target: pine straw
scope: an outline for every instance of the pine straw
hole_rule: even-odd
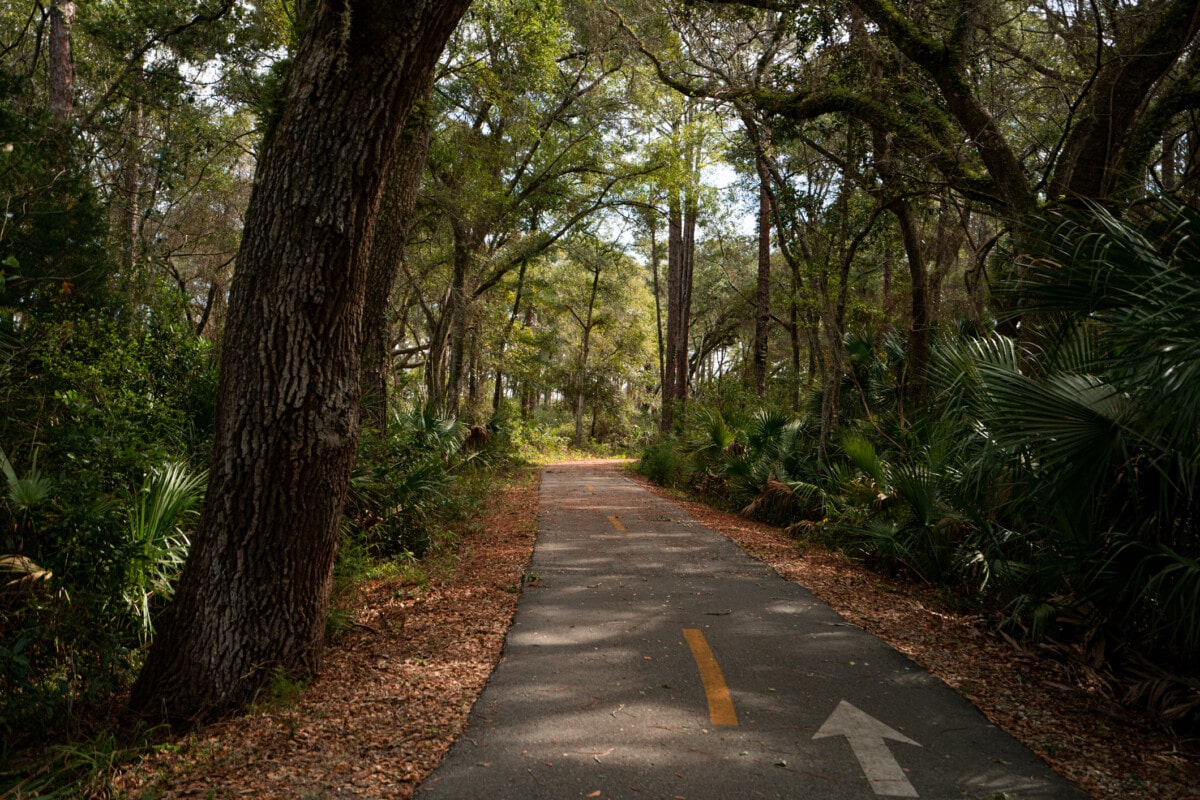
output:
[[[199,730],[118,775],[114,786],[131,798],[281,798],[311,800],[336,797],[407,798],[436,765],[462,729],[468,712],[497,662],[532,549],[537,513],[537,483],[536,478],[498,494],[485,518],[462,541],[455,567],[433,578],[423,591],[394,579],[364,586],[355,630],[341,637],[328,654],[325,669],[295,704],[263,701],[253,713]],[[995,636],[981,617],[949,612],[926,587],[879,576],[843,556],[814,547],[800,548],[778,529],[677,498],[654,486],[649,489],[676,501],[703,524],[726,535],[788,579],[806,586],[851,622],[878,635],[974,702],[993,722],[1026,743],[1057,770],[1097,798],[1200,798],[1200,760],[1166,735],[1115,703],[1067,666]]]

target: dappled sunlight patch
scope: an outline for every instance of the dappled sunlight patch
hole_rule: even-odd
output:
[[[1068,666],[1017,646],[992,632],[983,616],[944,609],[933,589],[874,573],[842,554],[830,551],[813,542],[798,542],[779,528],[749,520],[691,501],[634,476],[646,489],[678,503],[701,524],[722,533],[784,577],[809,589],[850,623],[870,631],[969,699],[994,723],[1030,747],[1059,772],[1099,799],[1122,800],[1132,797],[1165,800],[1200,796],[1200,757],[1130,711],[1091,691],[1073,676]],[[837,638],[836,629],[824,637]]]

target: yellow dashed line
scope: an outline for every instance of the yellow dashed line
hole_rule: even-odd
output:
[[[698,668],[707,699],[711,723],[715,726],[738,726],[738,721],[729,690],[725,682],[722,672],[708,643],[699,629],[684,628],[683,634],[690,648]]]
[[[619,519],[615,516],[606,517],[617,531],[622,531],[626,530],[624,526]]]

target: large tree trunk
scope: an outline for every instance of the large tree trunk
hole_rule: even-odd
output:
[[[394,158],[398,136],[468,0],[411,0],[403,5],[382,0],[322,1],[313,12],[305,38],[294,59],[281,112],[264,145],[248,210],[222,353],[217,420],[207,500],[177,592],[133,690],[130,704],[145,713],[183,719],[210,716],[244,705],[275,669],[303,675],[319,668],[338,529],[356,447],[362,319],[369,247],[384,178]]]
[[[72,51],[72,32],[77,9],[72,0],[54,0],[51,6],[48,64],[49,72],[49,109],[56,121],[63,125],[70,123],[73,113],[75,70]]]
[[[431,138],[431,119],[426,109],[418,106],[410,117],[399,142],[397,156],[386,180],[370,253],[363,320],[362,407],[365,419],[381,431],[386,427],[390,347],[390,328],[387,314],[392,290],[412,225],[415,206]],[[429,84],[421,100],[422,105],[428,101],[433,87]]]
[[[682,167],[687,171],[686,185],[672,187],[668,193],[668,308],[665,377],[663,388],[660,428],[664,432],[670,431],[674,423],[675,414],[681,410],[688,393],[690,371],[689,352],[690,314],[694,265],[695,233],[698,211],[697,183],[699,179],[699,145],[695,142],[686,142],[678,153]],[[672,127],[673,134],[680,134],[692,117],[693,109],[689,106]]]
[[[465,357],[467,384],[467,407],[473,412],[478,406],[480,401],[482,388],[481,374],[482,347],[479,322],[476,318],[470,326],[467,332],[466,343],[467,344]]]
[[[668,273],[668,305],[666,382],[664,386],[662,430],[667,432],[673,423],[675,412],[680,410],[687,397],[690,377],[689,350],[691,297],[694,266],[695,234],[698,210],[694,190],[688,189],[673,196],[669,212]]]

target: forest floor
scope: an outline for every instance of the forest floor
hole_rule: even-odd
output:
[[[313,800],[337,797],[406,798],[436,765],[463,728],[470,708],[497,662],[526,574],[537,527],[538,477],[532,473],[497,494],[485,514],[464,531],[455,552],[435,555],[418,577],[405,573],[365,583],[358,594],[352,627],[332,644],[322,674],[306,686],[278,681],[245,716],[206,726],[165,744],[117,773],[101,796],[135,798],[290,798]],[[995,635],[980,616],[952,612],[929,588],[877,575],[842,555],[812,546],[800,547],[777,528],[748,521],[650,486],[652,490],[677,502],[701,523],[728,536],[786,578],[802,584],[851,622],[876,634],[975,703],[987,716],[1096,798],[1200,798],[1200,756],[1121,706],[1068,665]]]

